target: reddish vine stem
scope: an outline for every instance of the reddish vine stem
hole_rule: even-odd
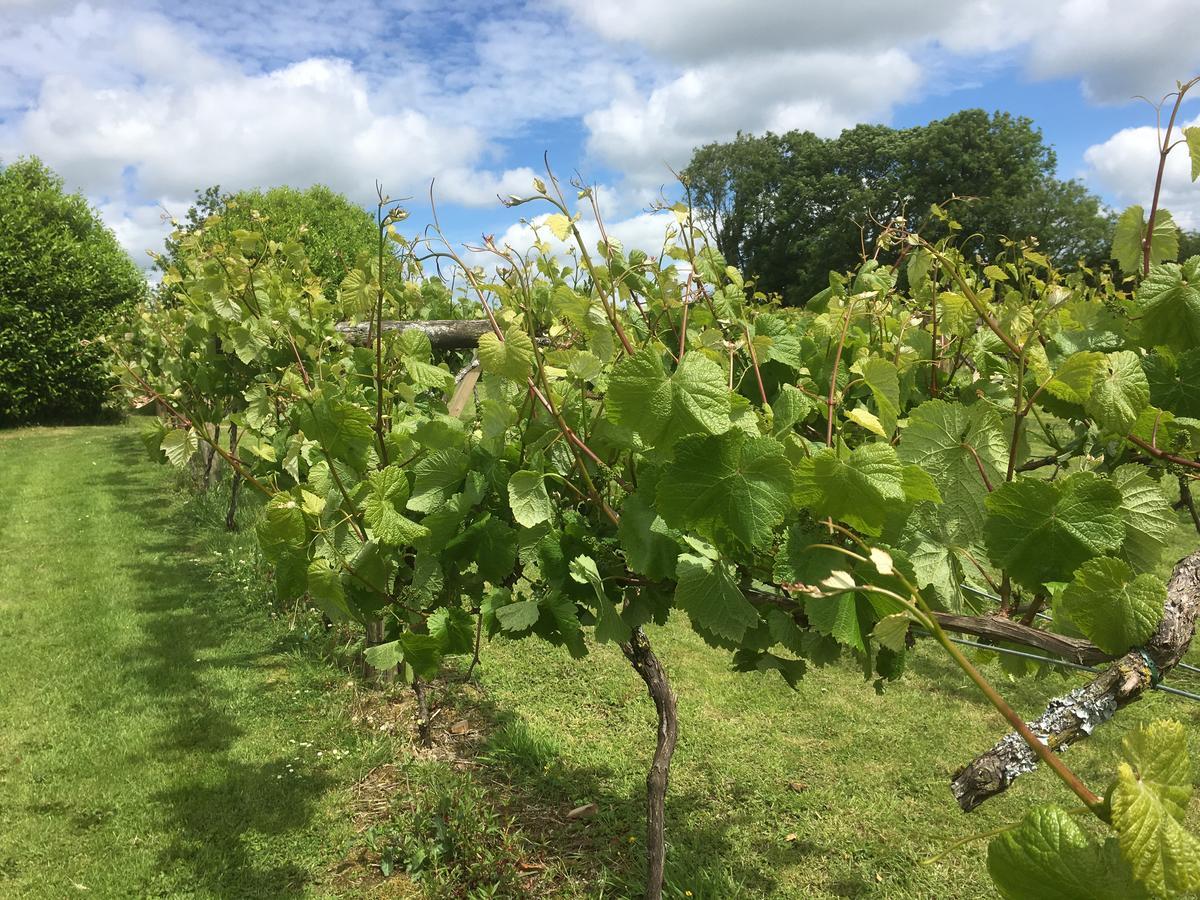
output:
[[[1127,439],[1144,450],[1155,458],[1190,468],[1200,470],[1200,462],[1175,455],[1160,449],[1134,434],[1129,434]]]
[[[743,328],[759,391],[764,408],[770,406],[766,393],[759,365],[751,336],[749,330],[748,325],[743,324]]]
[[[964,442],[960,445],[969,451],[977,467],[982,480],[986,488],[989,493],[994,490],[993,486],[987,475],[980,457],[976,449],[969,442]]]
[[[1159,159],[1151,205],[1147,218],[1146,230],[1142,241],[1143,253],[1143,275],[1148,275],[1151,264],[1153,234],[1167,158],[1172,148],[1170,138],[1179,109],[1187,92],[1199,79],[1195,78],[1181,85],[1175,95],[1175,100],[1159,150]]]

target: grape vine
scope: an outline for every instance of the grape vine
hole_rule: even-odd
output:
[[[449,655],[478,658],[483,636],[539,637],[585,658],[590,640],[615,643],[645,683],[658,715],[657,745],[647,780],[647,898],[662,896],[668,768],[680,728],[672,686],[643,626],[679,614],[739,671],[774,671],[794,686],[808,669],[849,655],[878,686],[901,676],[915,638],[931,635],[1015,731],[956,775],[952,791],[968,811],[1041,762],[1112,835],[1097,844],[1068,809],[1039,807],[989,842],[988,869],[1003,897],[1183,896],[1200,889],[1200,845],[1182,824],[1192,785],[1182,726],[1163,721],[1128,736],[1111,785],[1089,788],[1059,754],[1160,680],[1188,649],[1200,604],[1200,554],[1181,560],[1168,581],[1167,541],[1179,524],[1171,493],[1197,518],[1189,488],[1200,467],[1200,260],[1173,261],[1171,218],[1156,206],[1123,214],[1113,250],[1124,271],[1055,271],[1033,242],[1009,241],[995,258],[978,259],[954,224],[955,200],[933,211],[951,235],[932,244],[899,219],[884,224],[873,254],[798,310],[761,295],[711,247],[683,202],[660,255],[625,249],[608,235],[592,189],[572,183],[573,199],[549,170],[509,206],[532,208],[536,241],[526,254],[486,239],[490,267],[470,266],[436,227],[415,238],[400,234],[404,213],[380,191],[378,253],[358,261],[335,289],[312,274],[300,240],[280,244],[248,230],[214,246],[181,234],[179,259],[125,340],[109,340],[128,392],[161,404],[150,446],[181,466],[204,444],[267,500],[257,530],[281,599],[310,599],[333,621],[359,623],[365,634],[364,660],[380,678],[401,677],[419,693]],[[1038,722],[1025,723],[952,639],[952,631],[1111,665],[1089,685],[1057,700]],[[425,273],[434,264],[454,266],[460,291]],[[1200,173],[1200,131],[1185,129],[1185,142]],[[602,237],[590,246],[580,226],[585,213]],[[964,584],[998,597],[988,610]]]

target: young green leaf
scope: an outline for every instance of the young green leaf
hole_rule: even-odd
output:
[[[1074,579],[1064,592],[1062,598],[1063,610],[1088,638],[1105,652],[1115,656],[1143,643],[1152,635],[1162,617],[1167,591],[1161,578],[1153,574],[1134,575],[1128,565],[1121,560],[1109,557],[1100,557],[1086,562],[1075,572]]]
[[[870,390],[875,403],[878,419],[882,426],[884,438],[890,438],[894,432],[900,409],[898,370],[893,362],[880,357],[870,357],[861,366],[862,377]]]
[[[525,470],[514,473],[511,477],[508,486],[509,500],[514,519],[523,527],[532,528],[543,522],[551,520],[553,513],[553,507],[546,488],[544,475],[540,472]]]
[[[657,503],[659,513],[667,524],[678,528],[695,530],[714,540],[719,534],[730,533],[748,547],[763,546],[791,507],[792,471],[780,444],[771,438],[749,436],[737,429],[718,436],[688,438],[677,446],[674,461],[667,468],[658,484]]]
[[[1118,550],[1125,535],[1125,527],[1120,515],[1121,494],[1112,481],[1090,473],[1078,472],[1056,483],[1024,477],[1001,485],[986,499],[988,514],[983,535],[991,560],[1022,584],[1037,591],[1045,581],[1066,581],[1079,565],[1088,559]]]
[[[534,347],[531,337],[522,329],[514,325],[506,328],[503,342],[493,332],[486,333],[479,338],[478,354],[483,371],[519,383],[524,383],[531,373],[534,359]]]
[[[744,596],[738,584],[735,571],[726,563],[690,554],[682,554],[678,557],[675,602],[701,627],[733,642],[740,642],[749,628],[757,625],[759,618],[757,610]]]
[[[722,368],[699,352],[689,353],[673,374],[668,375],[658,352],[648,346],[619,361],[610,375],[605,409],[610,420],[637,432],[652,445],[669,446],[684,436],[695,434],[720,434],[730,429],[730,394]]]
[[[1149,896],[1134,880],[1129,867],[1121,857],[1116,841],[1111,840],[1103,845],[1093,844],[1074,817],[1057,807],[1041,806],[1027,811],[1018,827],[993,838],[988,846],[987,869],[1004,900],[1140,900]]]
[[[832,448],[826,448],[800,462],[796,469],[796,496],[799,503],[811,510],[815,518],[831,517],[874,536],[880,534],[890,503],[905,500],[903,485],[903,470],[894,448],[885,443],[870,443],[857,448],[843,461]]]
[[[1111,823],[1118,833],[1122,853],[1140,882],[1153,893],[1164,896],[1188,896],[1200,889],[1200,842],[1180,823],[1180,814],[1186,806],[1186,797],[1190,797],[1190,775],[1183,729],[1175,723],[1162,723],[1147,730],[1126,745],[1126,760],[1120,764],[1116,781],[1111,791]]]

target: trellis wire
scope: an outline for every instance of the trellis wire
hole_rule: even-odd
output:
[[[1092,673],[1101,671],[1096,668],[1057,658],[1017,650],[1005,647],[986,645],[973,641],[959,638],[949,637],[952,642],[981,651],[999,653]],[[1168,694],[1200,702],[1200,695],[1159,684],[1151,686],[1153,690],[1158,690]]]
[[[960,588],[965,591],[979,597],[993,602],[998,604],[1002,602],[1000,598],[974,586],[967,583],[961,583]],[[1195,674],[1200,674],[1200,667],[1181,662],[1173,668]],[[1053,621],[1051,616],[1039,612],[1037,617],[1048,621]],[[1163,689],[1171,692],[1175,689]]]

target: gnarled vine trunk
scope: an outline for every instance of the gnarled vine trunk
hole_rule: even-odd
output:
[[[647,861],[646,900],[661,900],[665,868],[665,800],[669,779],[669,768],[678,738],[678,725],[675,696],[671,689],[667,675],[640,626],[634,629],[630,641],[621,644],[622,651],[647,686],[649,694],[655,704],[658,722],[656,750],[647,777]]]
[[[1143,648],[1135,649],[1116,660],[1087,684],[1050,701],[1044,714],[1029,725],[1032,731],[1057,752],[1086,737],[1123,707],[1137,700],[1182,659],[1191,643],[1200,611],[1200,550],[1184,558],[1176,565],[1168,586],[1168,594],[1160,626]],[[962,809],[969,812],[991,797],[1003,792],[1021,775],[1036,768],[1037,758],[1026,742],[1015,732],[1005,736],[992,748],[958,771],[951,782],[951,790]]]
[[[225,526],[227,530],[232,531],[236,530],[236,516],[240,489],[243,480],[238,468],[233,468],[231,478],[231,491],[230,500],[225,520]],[[231,423],[229,429],[230,455],[237,459],[237,452],[239,437],[238,427],[235,423]]]

